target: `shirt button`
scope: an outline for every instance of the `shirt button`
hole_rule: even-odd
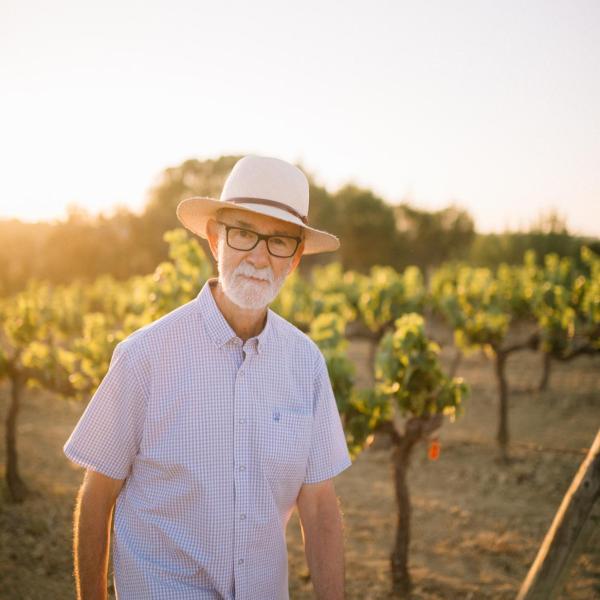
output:
[[[246,467],[243,465],[242,464],[239,468],[240,471],[245,471]]]
[[[246,518],[246,514],[241,514],[240,517],[241,520],[245,520]]]
[[[240,424],[244,424],[246,423],[246,419],[244,418],[240,418],[239,421]]]
[[[241,557],[238,561],[238,565],[239,563],[240,565],[244,563],[244,559],[242,558]]]

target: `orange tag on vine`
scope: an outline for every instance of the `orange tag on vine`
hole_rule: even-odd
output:
[[[428,456],[429,460],[435,461],[439,458],[440,454],[440,444],[439,439],[435,438],[430,440],[428,450]]]

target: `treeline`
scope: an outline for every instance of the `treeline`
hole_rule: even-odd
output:
[[[163,238],[164,232],[180,225],[174,211],[180,200],[192,195],[219,197],[225,179],[240,156],[224,156],[214,160],[188,160],[164,171],[150,191],[144,210],[140,215],[122,206],[111,216],[92,216],[76,206],[70,206],[67,220],[50,223],[24,223],[17,220],[0,220],[0,295],[5,296],[23,289],[29,279],[43,279],[55,284],[68,283],[77,279],[91,281],[103,274],[109,274],[122,281],[134,275],[151,273],[156,264],[168,259],[168,247]],[[448,260],[461,260],[473,265],[495,268],[501,263],[519,264],[526,250],[533,249],[539,257],[551,252],[578,260],[583,244],[600,253],[600,240],[584,239],[570,234],[561,219],[551,214],[543,218],[527,232],[508,232],[500,234],[478,234],[475,230],[473,218],[466,210],[453,205],[438,211],[420,210],[408,204],[390,205],[370,190],[349,184],[333,193],[316,184],[308,173],[311,184],[310,223],[315,227],[336,233],[343,242],[340,251],[333,255],[308,256],[301,262],[301,269],[305,274],[316,265],[335,260],[340,261],[344,268],[366,273],[374,264],[385,265],[401,270],[410,265],[416,265],[428,276],[431,269]]]

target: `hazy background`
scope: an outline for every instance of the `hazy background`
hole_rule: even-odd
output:
[[[105,1],[101,3],[60,0],[53,2],[0,0],[0,216],[32,221],[66,218],[69,202],[108,214],[119,203],[140,213],[163,170],[191,158],[204,159],[251,153],[270,155],[301,163],[330,192],[350,181],[368,188],[391,205],[406,200],[423,209],[436,210],[455,202],[469,211],[479,233],[527,227],[549,207],[561,214],[571,233],[600,235],[600,4],[595,0],[544,1],[304,2]]]

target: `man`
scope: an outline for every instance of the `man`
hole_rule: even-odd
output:
[[[351,464],[323,355],[311,339],[268,308],[287,276],[296,268],[303,254],[335,250],[340,245],[336,237],[308,226],[308,183],[303,173],[291,164],[274,158],[247,156],[238,161],[226,181],[220,199],[191,197],[178,204],[177,215],[186,228],[207,239],[218,266],[218,279],[208,280],[196,298],[135,332],[116,346],[106,375],[63,449],[69,458],[87,469],[78,497],[74,520],[75,577],[80,600],[105,599],[111,517],[114,505],[113,563],[115,592],[120,600],[179,600],[194,599],[279,600],[289,598],[285,528],[294,506],[298,507],[308,564],[317,599],[337,600],[344,597],[342,522],[332,479]]]

